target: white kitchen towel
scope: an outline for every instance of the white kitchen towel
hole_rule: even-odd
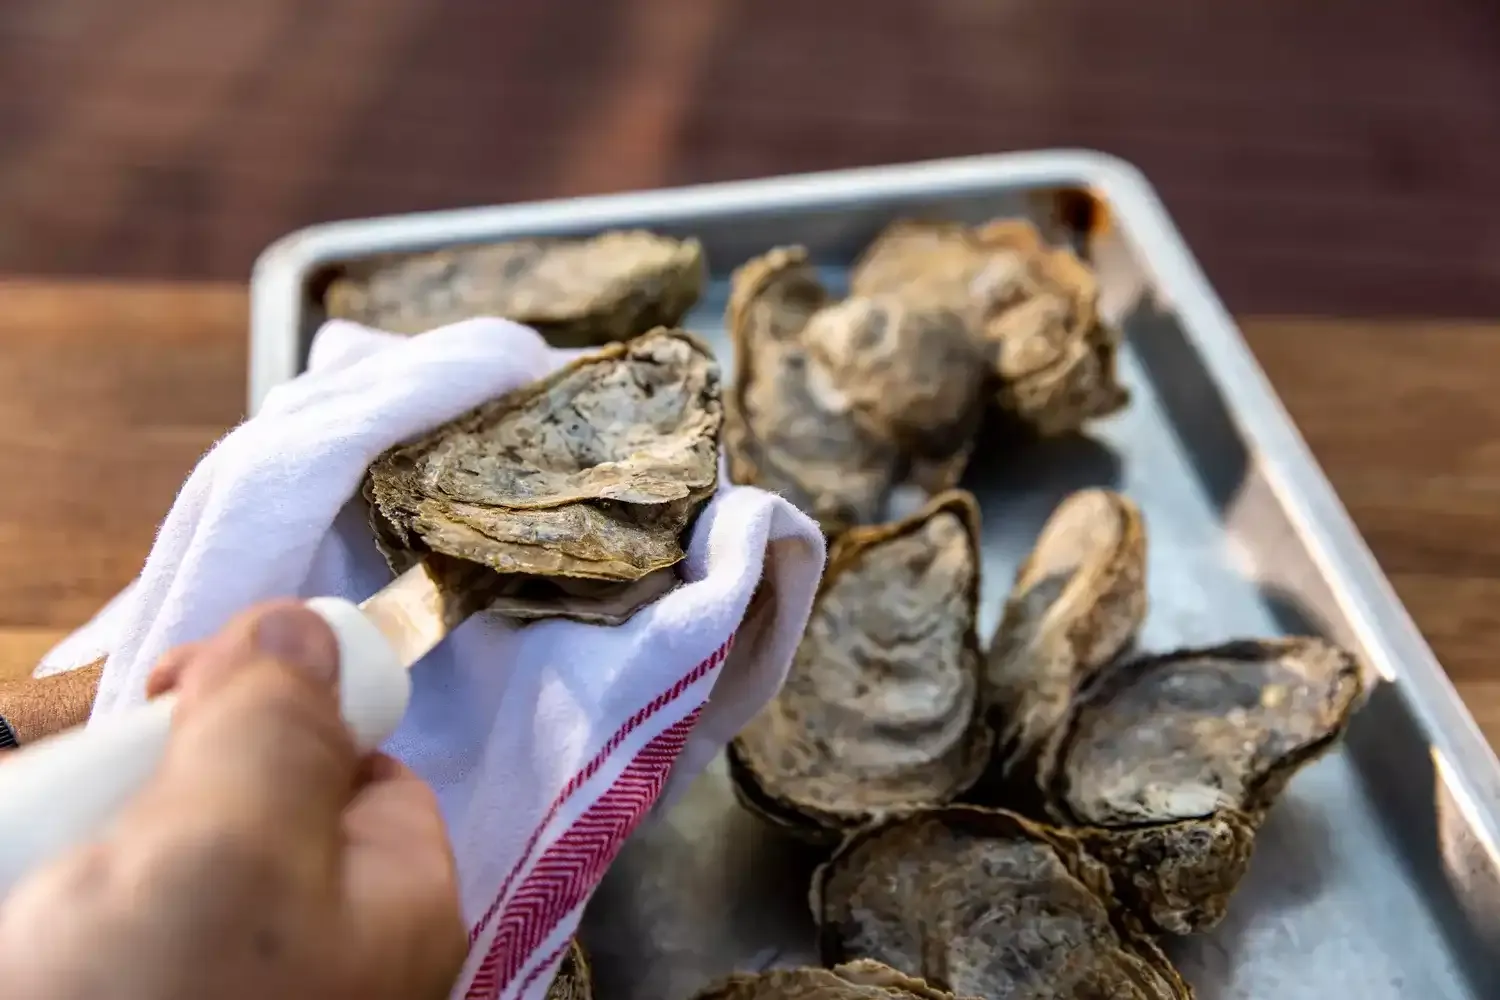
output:
[[[652,807],[668,802],[778,690],[805,625],[825,555],[822,537],[813,523],[779,496],[725,483],[695,524],[682,570],[686,583],[619,627],[592,626],[554,620],[519,627],[487,615],[469,621],[413,671],[414,692],[408,713],[386,748],[420,773],[437,790],[459,863],[472,949],[454,997],[542,997],[587,901],[626,836]],[[487,399],[546,374],[577,353],[551,350],[530,328],[481,318],[406,338],[336,320],[323,326],[312,345],[308,372],[270,392],[261,411],[228,434],[205,456],[183,486],[139,577],[92,621],[50,653],[38,672],[72,669],[107,654],[94,717],[140,703],[152,664],[170,647],[209,636],[248,604],[277,596],[333,595],[362,601],[392,578],[373,544],[358,491],[365,468],[385,448],[434,427]],[[753,592],[764,579],[767,591],[746,619]]]

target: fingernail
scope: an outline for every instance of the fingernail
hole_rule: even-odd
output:
[[[332,685],[338,678],[338,652],[337,643],[329,627],[317,614],[305,608],[290,606],[270,610],[257,622],[254,631],[255,645],[260,652],[301,669],[312,679],[321,684]]]

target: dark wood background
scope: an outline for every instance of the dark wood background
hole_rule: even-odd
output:
[[[0,0],[0,452],[10,473],[0,485],[0,675],[20,672],[134,575],[178,486],[199,455],[244,411],[245,283],[255,254],[277,237],[304,224],[354,216],[1046,146],[1092,146],[1132,160],[1154,181],[1393,582],[1491,737],[1500,737],[1500,394],[1500,325],[1443,319],[1500,314],[1500,2],[1486,0]]]
[[[1490,0],[395,0],[0,0],[0,273],[243,279],[257,251],[286,230],[331,218],[1067,144],[1102,149],[1135,161],[1157,185],[1231,308],[1239,313],[1489,315],[1500,305],[1500,201],[1492,192],[1500,140],[1500,5]]]

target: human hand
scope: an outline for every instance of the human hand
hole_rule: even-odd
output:
[[[423,1000],[447,996],[465,955],[467,942],[459,904],[455,865],[434,795],[414,774],[389,756],[359,755],[337,711],[337,642],[321,618],[294,602],[280,601],[246,612],[210,641],[178,648],[162,659],[151,676],[149,694],[178,690],[173,729],[160,769],[109,830],[32,874],[0,902],[0,992],[17,1000],[187,1000],[279,997],[285,1000]]]

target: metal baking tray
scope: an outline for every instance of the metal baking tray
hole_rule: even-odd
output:
[[[834,283],[885,222],[909,214],[977,222],[999,215],[1029,215],[1056,240],[1070,243],[1099,269],[1105,311],[1127,334],[1122,373],[1135,395],[1132,406],[1085,437],[1014,455],[979,455],[971,481],[985,514],[982,635],[989,635],[1016,565],[1054,504],[1068,491],[1093,484],[1119,488],[1138,501],[1147,519],[1152,609],[1140,645],[1158,649],[1248,635],[1317,632],[1349,644],[1383,679],[1339,750],[1297,776],[1261,833],[1252,867],[1223,924],[1210,935],[1170,942],[1169,949],[1202,1000],[1253,998],[1475,1000],[1500,996],[1500,765],[1391,588],[1149,184],[1128,164],[1092,152],[1056,151],[960,159],[579,199],[341,222],[298,231],[269,248],[255,266],[252,303],[251,410],[275,384],[296,375],[321,317],[318,298],[331,266],[357,257],[543,234],[583,234],[627,225],[700,238],[712,265],[712,286],[687,322],[730,360],[722,320],[729,271],[777,243],[806,244]],[[734,805],[720,761],[668,813],[630,838],[588,908],[582,932],[606,1000],[682,1000],[707,980],[730,971],[816,961],[804,891],[817,856],[776,838]]]

